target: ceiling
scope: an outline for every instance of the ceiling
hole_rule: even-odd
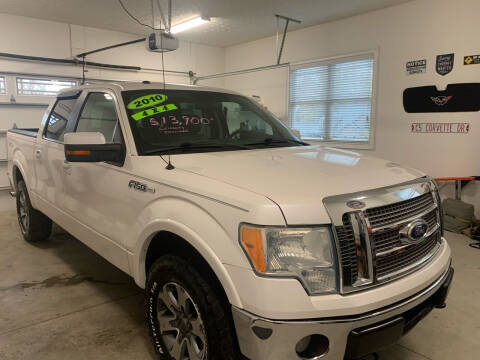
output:
[[[202,26],[176,35],[181,39],[203,44],[225,47],[274,35],[277,28],[274,14],[280,14],[302,20],[301,24],[291,23],[290,29],[297,29],[372,11],[410,1],[411,0],[173,0],[172,25],[200,14],[211,18],[211,22]],[[149,34],[151,30],[138,24],[123,11],[117,0],[0,0],[0,12],[5,13],[112,30],[137,34]],[[151,0],[121,0],[126,8],[142,22],[152,25]],[[167,7],[167,0],[159,0],[165,12]],[[280,21],[280,30],[283,30],[284,22]],[[158,9],[155,7],[158,19]]]

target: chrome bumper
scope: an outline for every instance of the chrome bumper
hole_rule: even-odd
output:
[[[312,359],[339,360],[346,358],[359,358],[358,353],[365,350],[365,342],[372,342],[376,345],[382,344],[387,345],[397,340],[404,333],[409,330],[434,307],[443,307],[450,283],[453,276],[453,269],[449,266],[447,271],[429,286],[420,292],[408,298],[384,308],[356,316],[309,320],[285,321],[270,320],[259,317],[235,307],[232,307],[234,321],[241,351],[244,356],[251,360],[279,360]],[[299,356],[296,350],[297,343],[302,339],[313,334],[318,334],[328,338],[328,347],[320,356],[303,357]],[[354,343],[362,336],[359,347]],[[407,313],[409,318],[413,316],[407,324]],[[382,335],[377,331],[385,329]],[[403,325],[399,328],[400,321]]]

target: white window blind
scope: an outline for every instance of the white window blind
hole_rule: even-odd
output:
[[[291,127],[300,131],[302,138],[321,141],[366,144],[370,143],[372,104],[372,94],[374,63],[374,53],[364,55],[292,66],[290,70],[289,93],[289,119]]]
[[[36,95],[51,96],[55,96],[58,91],[63,89],[72,87],[76,86],[76,82],[71,80],[65,80],[43,79],[27,78],[17,77],[17,91],[18,95]]]
[[[6,81],[4,76],[0,76],[0,95],[5,95],[6,93]]]

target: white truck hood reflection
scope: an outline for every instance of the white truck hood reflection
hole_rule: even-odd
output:
[[[421,172],[400,166],[381,159],[362,155],[355,152],[317,146],[289,147],[254,150],[214,152],[191,155],[177,155],[171,160],[177,168],[220,181],[267,197],[279,205],[289,225],[324,224],[330,222],[322,202],[324,197],[361,191],[394,185],[424,176]]]

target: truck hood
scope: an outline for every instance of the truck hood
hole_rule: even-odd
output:
[[[226,183],[267,197],[279,205],[288,224],[324,224],[331,223],[322,201],[325,197],[356,192],[394,185],[421,177],[424,173],[381,159],[372,157],[349,151],[319,146],[300,146],[253,150],[216,152],[175,156],[174,164],[177,168]]]

